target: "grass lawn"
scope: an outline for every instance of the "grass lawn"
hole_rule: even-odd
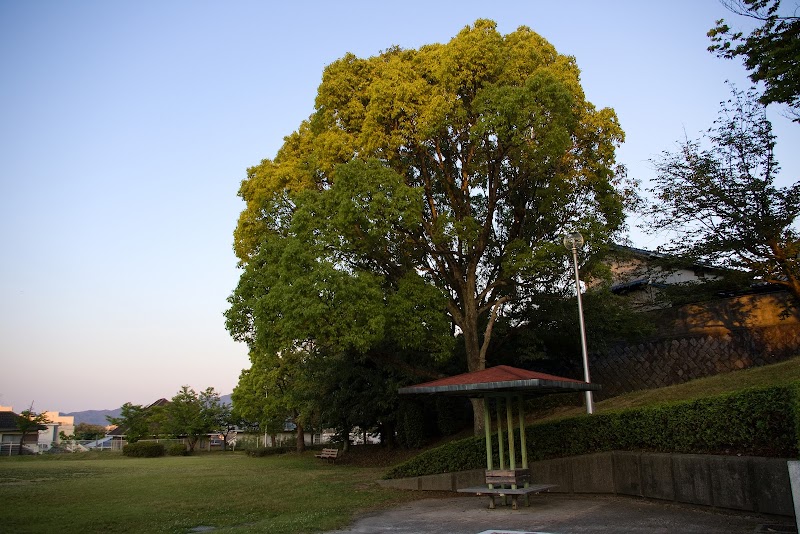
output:
[[[384,469],[330,464],[315,458],[312,453],[253,458],[240,453],[215,453],[184,457],[141,459],[123,457],[120,453],[104,452],[53,456],[0,458],[0,531],[17,533],[34,532],[187,532],[198,526],[216,527],[228,532],[302,533],[340,528],[349,523],[354,512],[414,498],[413,493],[380,488],[373,482],[381,477]]]

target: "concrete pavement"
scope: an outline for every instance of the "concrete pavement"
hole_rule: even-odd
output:
[[[606,533],[623,534],[682,533],[692,534],[779,533],[797,532],[793,518],[758,515],[625,497],[607,496],[581,496],[558,494],[545,494],[531,497],[531,507],[521,506],[516,512],[509,506],[499,506],[494,510],[488,510],[488,498],[473,496],[421,500],[408,503],[360,517],[348,529],[332,531],[325,534],[522,534],[561,534]]]

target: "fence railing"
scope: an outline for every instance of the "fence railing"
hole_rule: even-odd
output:
[[[20,454],[21,445],[18,443],[12,443],[6,442],[4,443],[0,443],[0,456],[9,456],[16,455]]]
[[[115,441],[107,437],[95,440],[60,440],[59,442],[45,443],[39,443],[35,445],[25,445],[28,449],[35,453],[68,453],[109,450],[119,450],[121,447],[119,440]]]

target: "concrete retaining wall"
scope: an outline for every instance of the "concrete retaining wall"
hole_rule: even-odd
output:
[[[601,493],[626,495],[777,515],[795,516],[787,460],[770,458],[700,455],[665,454],[615,451],[610,452],[535,462],[531,463],[532,483],[558,484],[551,492],[570,493]],[[484,469],[402,479],[378,481],[383,486],[401,489],[451,491],[484,483]]]

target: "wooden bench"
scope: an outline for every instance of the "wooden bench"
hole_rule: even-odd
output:
[[[315,454],[315,457],[323,459],[329,460],[335,463],[339,453],[339,449],[335,448],[323,448],[320,454]]]
[[[485,475],[486,484],[502,486],[505,485],[511,486],[511,485],[519,487],[530,481],[530,469],[500,469],[498,470],[486,470]]]

